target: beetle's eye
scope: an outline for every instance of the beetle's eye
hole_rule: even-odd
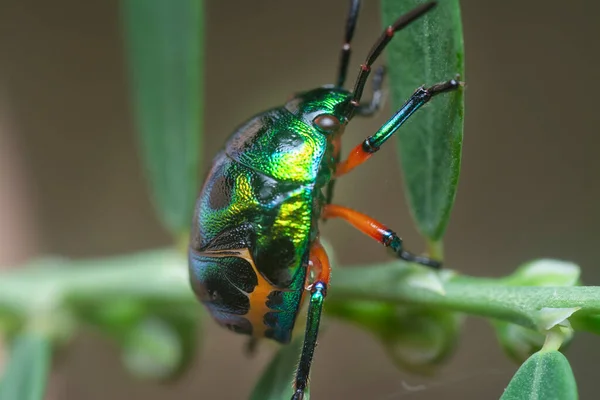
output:
[[[318,128],[326,132],[333,132],[339,130],[341,124],[338,118],[333,115],[329,114],[321,114],[314,119],[313,122]]]

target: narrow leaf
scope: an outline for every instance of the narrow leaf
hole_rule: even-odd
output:
[[[538,259],[524,264],[520,266],[510,275],[502,280],[507,284],[523,286],[572,286],[579,285],[581,272],[580,267],[576,264],[571,262],[554,259]]]
[[[154,201],[163,222],[174,234],[185,233],[189,228],[199,183],[199,175],[201,126],[203,118],[203,34],[204,22],[202,0],[122,0],[127,50],[137,125],[141,140],[141,150],[153,194]]]
[[[571,368],[568,361],[564,355],[557,351],[551,351],[547,352],[541,351],[531,356],[519,369],[502,395],[501,400],[577,400],[578,396],[575,379]]]
[[[600,336],[600,315],[596,314],[583,314],[581,315],[575,314],[571,320],[573,328],[577,331],[587,331],[595,334]]]
[[[5,372],[0,383],[0,400],[40,400],[44,398],[51,357],[51,346],[50,339],[36,333],[23,333],[14,339],[9,356],[9,361]]]
[[[541,349],[545,341],[546,335],[536,330],[526,328],[519,325],[497,320],[492,320],[491,323],[495,330],[496,335],[501,346],[508,357],[518,364],[522,363],[535,353]]]
[[[455,197],[460,170],[463,133],[463,115],[464,109],[463,90],[439,95],[409,119],[397,134],[400,160],[404,176],[404,184],[413,217],[420,232],[430,240],[431,247],[436,248],[445,232]],[[395,109],[399,109],[413,93],[417,87],[430,85],[452,79],[458,74],[464,79],[464,53],[459,0],[443,0],[434,9],[396,35],[387,48],[388,66],[392,105]],[[386,28],[401,15],[425,1],[421,0],[382,0],[382,20]]]
[[[293,382],[304,339],[303,335],[299,335],[288,345],[282,346],[265,370],[262,376],[255,387],[250,398],[252,400],[275,400],[290,399],[293,394]],[[310,397],[307,389],[304,399],[309,400]]]

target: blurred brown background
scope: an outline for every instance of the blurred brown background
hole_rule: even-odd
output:
[[[600,24],[600,3],[588,1],[489,2],[462,0],[467,57],[466,128],[460,188],[445,242],[448,265],[468,274],[497,276],[509,273],[522,262],[539,257],[555,257],[580,263],[586,284],[600,283],[600,270],[596,254],[600,234],[597,227],[600,222],[600,170],[597,103]],[[117,1],[35,0],[0,0],[0,265],[15,264],[36,253],[56,253],[75,257],[109,255],[169,244],[169,238],[154,216],[138,161],[124,65]],[[330,82],[334,77],[347,1],[207,1],[208,13],[205,166],[238,121],[283,101],[294,91]],[[433,379],[416,378],[394,368],[378,344],[362,331],[333,322],[321,339],[314,367],[312,391],[314,399],[497,399],[516,368],[502,353],[486,321],[469,319],[454,359]],[[246,397],[270,354],[267,350],[251,361],[242,354],[243,338],[215,328],[212,321],[197,366],[172,388],[136,381],[123,370],[116,349],[102,338],[85,335],[69,348],[57,367],[52,387],[53,399],[238,399]],[[338,183],[336,199],[384,221],[401,233],[416,252],[423,248],[406,209],[393,145],[387,145],[375,158]],[[379,246],[341,222],[331,222],[324,230],[343,264],[386,260],[386,254]],[[581,399],[594,398],[600,340],[580,333],[568,352],[579,383]],[[356,37],[354,65],[358,65],[380,30],[378,1],[365,1]],[[387,106],[375,120],[356,120],[346,134],[346,151],[382,124],[391,111]],[[405,389],[424,382],[425,390]]]

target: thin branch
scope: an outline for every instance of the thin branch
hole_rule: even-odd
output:
[[[600,315],[600,287],[554,287],[512,286],[499,279],[469,277],[455,274],[447,270],[438,275],[421,267],[398,261],[372,266],[340,267],[335,269],[327,299],[328,303],[351,299],[355,301],[365,300],[418,305],[447,310],[506,321],[539,330],[542,308],[582,308],[573,316]],[[33,262],[28,268],[16,269],[0,275],[0,321],[3,315],[16,315],[24,319],[49,302],[76,306],[80,304],[99,305],[122,299],[146,299],[161,303],[198,306],[189,286],[187,271],[187,261],[182,253],[171,249],[144,252],[137,254],[90,260],[45,259]]]

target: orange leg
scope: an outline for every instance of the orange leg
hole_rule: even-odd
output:
[[[376,150],[371,150],[365,147],[365,143],[361,143],[354,148],[349,155],[347,159],[337,164],[336,169],[335,176],[336,178],[345,174],[346,174],[359,165],[365,162],[373,155]]]
[[[391,230],[381,223],[366,215],[352,209],[342,206],[329,204],[324,206],[322,215],[323,219],[340,218],[345,220],[362,232],[371,237],[385,246],[390,248],[395,252],[398,257],[407,261],[414,262],[437,269],[441,267],[441,262],[425,257],[415,255],[403,249],[402,240]]]
[[[329,285],[331,274],[331,269],[328,256],[319,239],[316,239],[311,248],[310,253],[309,265],[311,269],[315,272],[315,277],[313,281],[307,288],[307,290],[312,291],[314,284],[318,282],[325,284],[326,289]]]

